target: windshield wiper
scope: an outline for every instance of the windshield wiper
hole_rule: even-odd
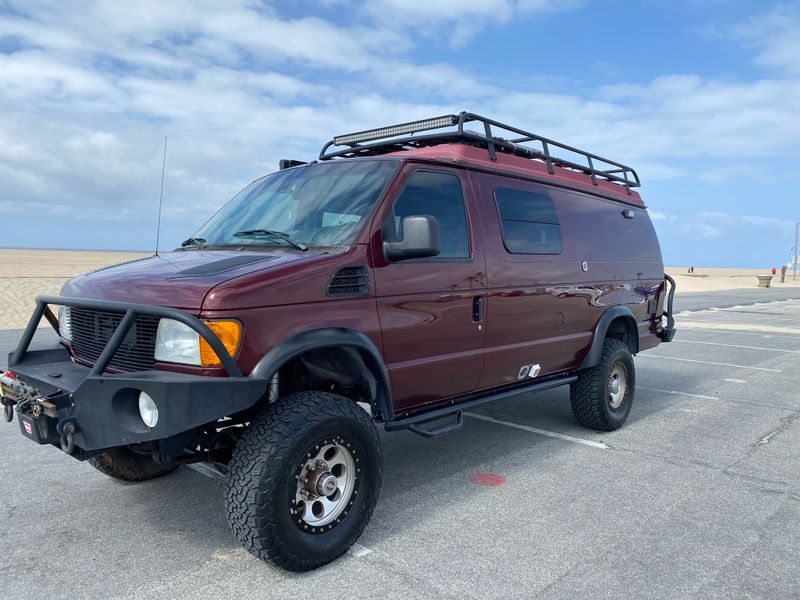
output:
[[[181,242],[181,248],[187,248],[185,247],[195,246],[201,248],[205,247],[206,243],[206,239],[193,237],[191,237]]]
[[[267,235],[278,237],[291,245],[304,252],[308,251],[308,246],[292,238],[286,233],[278,231],[258,228],[260,229],[251,229],[237,232],[232,235],[235,237],[243,237]]]

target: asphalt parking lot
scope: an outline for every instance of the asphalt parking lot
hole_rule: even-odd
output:
[[[675,342],[637,356],[637,396],[628,424],[618,432],[598,434],[578,427],[570,412],[567,388],[494,403],[468,414],[463,430],[429,441],[409,433],[383,434],[385,461],[383,491],[375,514],[359,543],[347,556],[318,571],[296,576],[261,563],[242,550],[228,530],[222,508],[224,479],[210,470],[182,468],[168,478],[135,485],[117,483],[50,447],[39,447],[23,439],[16,424],[0,424],[0,591],[2,598],[198,598],[243,596],[273,598],[668,598],[787,598],[800,596],[800,299],[751,304],[762,296],[743,292],[721,292],[703,299],[679,296],[679,328]],[[17,332],[0,333],[2,360],[16,341]]]

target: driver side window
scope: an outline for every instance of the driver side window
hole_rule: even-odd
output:
[[[440,242],[440,254],[432,260],[444,258],[470,258],[470,245],[464,198],[460,180],[457,176],[448,173],[429,171],[416,171],[412,175],[395,203],[392,211],[388,214],[383,226],[383,239],[387,241],[398,241],[402,235],[401,222],[404,217],[429,215],[434,217],[438,223]]]

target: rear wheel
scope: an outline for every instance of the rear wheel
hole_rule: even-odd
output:
[[[130,482],[139,482],[157,478],[169,474],[179,467],[174,464],[161,464],[155,461],[152,456],[152,447],[148,444],[140,444],[115,448],[102,453],[88,459],[89,464],[101,472],[115,479]]]
[[[595,367],[580,371],[576,382],[571,385],[570,396],[573,414],[582,425],[589,428],[604,431],[612,431],[622,426],[628,417],[634,400],[635,382],[635,372],[633,358],[628,348],[620,339],[607,338],[604,343],[600,364]]]
[[[382,469],[378,432],[370,416],[354,402],[331,393],[311,391],[296,393],[280,399],[252,422],[234,451],[229,467],[230,475],[226,490],[226,512],[233,533],[246,549],[259,558],[291,571],[305,571],[324,565],[344,553],[359,537],[371,516],[379,494]]]

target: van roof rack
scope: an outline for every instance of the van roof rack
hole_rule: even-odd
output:
[[[601,179],[624,185],[627,190],[641,185],[638,175],[633,168],[600,156],[473,113],[462,112],[457,115],[453,114],[378,128],[337,136],[323,147],[319,156],[320,160],[380,155],[403,150],[453,143],[460,143],[486,148],[492,161],[497,159],[497,151],[545,162],[549,173],[553,175],[556,166],[581,172],[590,176],[594,185]],[[483,133],[467,130],[464,126],[472,121],[483,125]],[[553,149],[567,152],[569,156],[553,156]],[[457,129],[447,131],[417,135],[422,132],[453,128]],[[496,135],[493,126],[500,133],[511,137],[506,138]],[[539,144],[540,148],[524,145],[530,143]],[[331,149],[336,146],[347,146],[341,150]]]

